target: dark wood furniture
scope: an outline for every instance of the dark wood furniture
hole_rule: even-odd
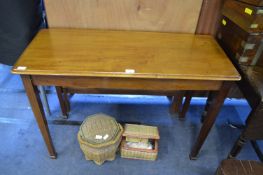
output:
[[[203,0],[200,14],[197,25],[195,33],[198,34],[202,34],[215,36],[218,26],[218,21],[221,16],[221,11],[223,4],[224,0],[212,0],[214,1],[208,0]]]
[[[263,138],[263,67],[253,66],[248,67],[246,66],[242,66],[240,67],[240,71],[242,78],[242,79],[238,84],[239,88],[240,88],[252,109],[247,119],[245,128],[243,130],[240,136],[233,147],[230,153],[229,154],[229,158],[233,158],[237,156],[237,155],[241,150],[243,146],[246,142],[248,140],[252,141],[252,145],[256,148],[256,151],[259,156],[259,157],[263,162],[263,157],[259,150],[257,149],[256,140],[262,140]]]
[[[135,94],[156,94],[165,95],[179,91],[190,90],[207,90],[216,92],[206,118],[196,141],[190,154],[190,159],[195,159],[211,128],[222,105],[230,87],[233,81],[240,81],[240,76],[232,64],[222,50],[211,36],[187,34],[148,32],[112,31],[96,30],[74,29],[46,29],[39,32],[35,38],[12,69],[12,73],[21,75],[22,79],[34,113],[40,129],[51,157],[56,159],[56,153],[52,143],[42,105],[39,99],[39,95],[36,91],[36,85],[44,85],[71,88],[82,90],[95,90],[99,92],[106,90],[113,91],[120,93],[127,91],[133,92]]]
[[[249,103],[252,109],[246,121],[246,125],[237,141],[229,154],[230,159],[236,156],[240,151],[247,140],[250,140],[256,152],[261,160],[263,160],[263,156],[257,145],[256,140],[263,139],[263,126],[262,122],[263,100],[263,69],[262,65],[263,55],[263,30],[261,26],[263,25],[263,16],[262,12],[263,8],[235,1],[227,1],[224,7],[223,12],[224,15],[222,21],[217,37],[220,44],[237,68],[241,75],[242,79],[237,85]],[[243,26],[252,22],[253,24],[258,23],[258,28],[251,28],[249,29]],[[228,8],[235,7],[233,11]]]
[[[235,58],[238,59],[238,64],[245,65],[261,65],[262,60],[263,60],[262,56],[263,42],[262,44],[263,32],[263,7],[259,7],[254,5],[248,4],[249,1],[251,3],[256,1],[250,0],[246,1],[247,3],[242,2],[235,0],[227,0],[224,5],[222,11],[222,15],[223,15],[217,35],[218,41],[222,47],[233,61],[236,62]]]
[[[232,21],[239,26],[244,30],[250,33],[259,33],[263,31],[263,22],[262,24],[263,18],[263,7],[260,7],[241,2],[240,2],[236,0],[226,0],[223,7],[222,12],[223,15],[227,17]]]
[[[227,159],[222,161],[216,172],[216,175],[261,175],[263,171],[263,164],[259,162],[255,161],[245,160],[237,160]]]
[[[249,4],[256,6],[263,6],[263,0],[239,0],[239,1]]]
[[[263,33],[251,33],[247,32],[241,28],[228,18],[224,16],[221,19],[221,23],[216,37],[221,46],[224,48],[230,57],[236,59],[239,64],[244,65],[258,65],[260,60],[262,59],[260,53],[263,51],[259,48],[263,46],[261,41],[263,37]]]
[[[62,116],[64,119],[68,118],[71,109],[70,104],[70,99],[73,95],[77,93],[80,94],[126,94],[132,95],[132,94],[136,95],[140,94],[149,95],[163,95],[158,92],[152,91],[150,92],[142,90],[135,92],[127,90],[122,90],[102,89],[104,90],[98,89],[82,89],[67,87],[56,87],[56,90],[59,101],[62,114]],[[184,96],[186,95],[184,91],[174,91],[172,92],[166,92],[166,94],[165,94],[171,103],[170,108],[170,114],[174,115],[178,115],[179,119],[184,119],[182,118],[181,117],[181,110]]]

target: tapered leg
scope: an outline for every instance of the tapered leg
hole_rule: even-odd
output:
[[[27,75],[21,75],[26,92],[29,100],[35,117],[40,130],[43,137],[49,153],[50,157],[54,159],[56,158],[56,154],[55,149],[53,145],[46,119],[42,104],[40,98],[37,88],[37,86],[33,85],[32,80],[31,82],[31,77]]]
[[[182,91],[178,91],[177,94],[176,93],[173,97],[171,106],[170,111],[173,115],[175,113],[179,114],[180,110],[181,112],[182,103],[184,95],[184,92]]]
[[[242,134],[235,143],[230,152],[228,156],[229,159],[234,158],[236,157],[243,147],[246,142],[245,138],[243,138]]]
[[[207,113],[211,103],[212,103],[213,97],[214,99],[215,93],[213,91],[209,91],[211,92],[208,92],[208,97],[206,103],[205,108],[202,114],[201,118],[201,122],[203,123],[205,119],[205,118],[207,115]]]
[[[193,93],[193,91],[187,91],[185,94],[185,100],[183,105],[182,110],[179,114],[179,119],[181,119],[181,120],[185,119],[185,116],[189,108],[191,101]]]
[[[231,86],[231,83],[229,82],[224,82],[221,87],[219,91],[217,92],[215,96],[212,100],[212,102],[209,107],[208,111],[198,137],[196,142],[190,154],[190,159],[197,159],[197,154],[198,156],[199,151],[208,135],[216,119],[218,113],[219,113],[221,106],[222,106],[227,95]]]
[[[56,88],[55,86],[57,94],[59,101],[63,117],[64,118],[68,118],[67,108],[63,97],[63,88],[61,87],[56,86]]]
[[[67,90],[66,88],[63,88],[63,93],[64,101],[66,108],[67,113],[71,112],[70,111],[70,104]]]
[[[51,114],[48,102],[46,93],[44,87],[45,86],[39,86],[39,89],[42,97],[43,103],[44,106],[46,110],[46,113],[49,117]]]

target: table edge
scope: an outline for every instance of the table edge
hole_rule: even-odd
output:
[[[33,75],[44,76],[63,76],[68,77],[66,76],[83,77],[99,77],[104,78],[102,77],[109,78],[131,78],[160,79],[171,79],[198,80],[210,80],[219,81],[237,81],[241,80],[241,77],[239,73],[233,76],[226,77],[214,76],[209,76],[189,75],[185,75],[165,74],[166,75],[160,74],[146,74],[138,73],[130,74],[123,72],[110,73],[108,72],[96,72],[82,74],[78,72],[64,73],[59,72],[54,72],[48,71],[50,72],[44,72],[40,73],[35,71],[27,71],[17,70],[13,68],[11,71],[12,74],[23,75],[28,75],[35,76]]]

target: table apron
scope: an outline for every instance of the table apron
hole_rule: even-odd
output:
[[[217,81],[205,80],[187,80],[165,79],[154,79],[132,78],[122,78],[100,77],[85,77],[63,76],[48,76],[32,75],[31,78],[34,85],[57,86],[67,87],[74,88],[81,88],[100,89],[123,90],[127,90],[162,91],[188,90],[219,90],[222,85],[223,81],[215,80]]]

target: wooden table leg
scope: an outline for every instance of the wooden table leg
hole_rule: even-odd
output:
[[[209,93],[208,91],[208,96],[206,102],[206,104],[203,112],[201,116],[201,122],[203,123],[205,119],[205,118],[207,115],[208,110],[211,104],[213,99],[215,96],[215,92],[214,91],[210,91]]]
[[[66,88],[63,88],[63,95],[66,108],[68,114],[70,111],[70,103],[68,95],[69,95],[69,94]]]
[[[29,75],[21,75],[26,92],[29,100],[35,117],[40,130],[43,137],[49,153],[50,157],[54,159],[56,158],[56,154],[55,149],[53,145],[46,119],[42,104],[40,98],[38,91],[37,86],[33,85],[31,78]]]
[[[245,144],[247,140],[246,140],[242,134],[241,135],[235,143],[230,152],[228,156],[228,158],[229,158],[231,159],[236,157],[241,150]]]
[[[219,114],[220,109],[223,104],[226,97],[227,96],[232,83],[230,82],[224,82],[220,89],[216,94],[212,100],[211,105],[210,103],[209,108],[203,124],[196,142],[189,156],[191,160],[197,159],[197,156],[201,148],[211,129],[216,119],[218,112]]]
[[[44,106],[46,110],[46,113],[49,117],[51,114],[51,113],[49,105],[47,98],[46,92],[45,91],[44,86],[39,86],[40,93],[42,97],[43,103]]]
[[[63,118],[67,119],[65,118],[68,118],[67,108],[65,102],[64,98],[62,97],[64,96],[63,93],[63,88],[58,86],[54,87],[56,88],[57,95],[59,100],[60,105],[63,117]]]
[[[177,94],[176,93],[173,97],[171,106],[170,111],[171,114],[175,114],[176,112],[178,115],[181,110],[183,99],[184,95],[184,91],[178,91]]]
[[[189,108],[193,94],[193,91],[187,91],[185,94],[185,100],[183,105],[182,110],[179,114],[179,118],[180,120],[184,120],[185,118],[185,116]]]

